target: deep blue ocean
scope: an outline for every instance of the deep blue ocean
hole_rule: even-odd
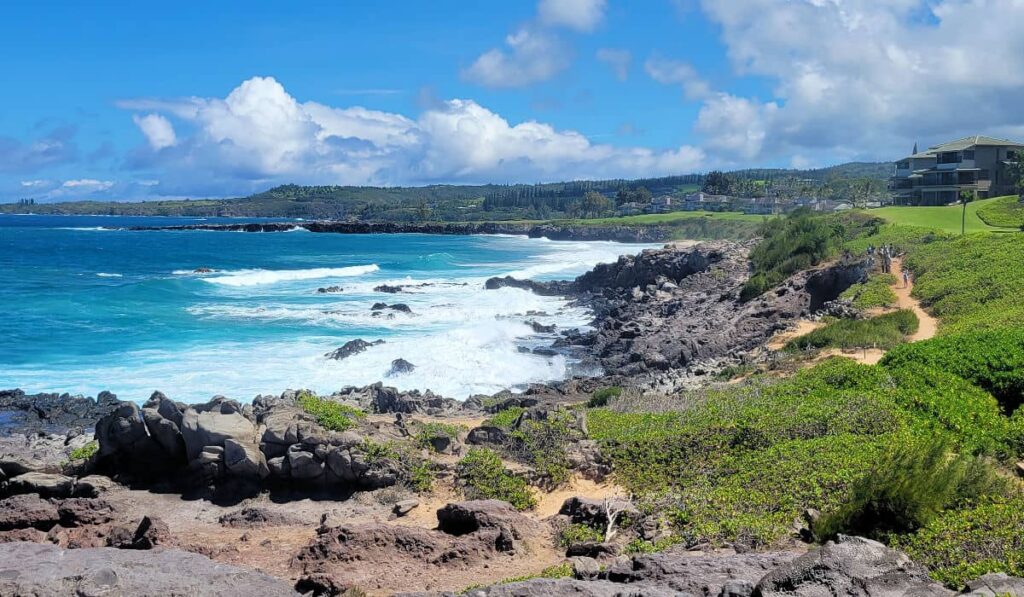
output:
[[[0,301],[4,315],[0,343],[0,388],[21,388],[28,392],[66,392],[90,395],[109,389],[124,399],[143,401],[156,389],[177,400],[198,401],[219,394],[247,401],[256,395],[306,387],[320,393],[380,381],[404,389],[426,389],[457,398],[564,378],[576,365],[563,356],[547,357],[522,352],[520,348],[550,343],[526,325],[529,320],[566,327],[586,327],[591,315],[560,298],[539,296],[517,289],[483,290],[485,279],[497,275],[550,279],[572,278],[598,263],[615,260],[620,254],[638,252],[644,246],[597,242],[563,242],[500,236],[367,235],[186,231],[128,231],[125,226],[233,222],[239,220],[0,215]],[[341,362],[325,359],[324,354],[355,338],[386,342]],[[413,313],[374,316],[370,307],[377,302],[408,304]],[[415,371],[387,377],[391,362],[400,357],[416,365]],[[381,284],[417,285],[398,295],[373,290]],[[319,294],[318,287],[341,286],[341,293]],[[212,268],[212,273],[195,273],[196,268]]]

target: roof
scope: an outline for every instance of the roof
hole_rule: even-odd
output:
[[[1024,144],[1017,143],[1012,141],[980,135],[977,135],[934,146],[924,153],[932,153],[952,151],[960,151],[975,146],[995,146],[1004,147],[1004,146],[1024,148]]]

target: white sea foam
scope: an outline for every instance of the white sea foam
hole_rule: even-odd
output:
[[[123,274],[118,273],[97,272],[96,275],[97,277],[106,278],[123,278]]]
[[[233,287],[258,286],[288,281],[296,281],[317,279],[359,276],[378,271],[379,267],[375,264],[335,268],[318,268],[295,270],[242,270],[231,272],[225,272],[219,277],[203,278],[206,282]]]
[[[121,228],[113,227],[100,227],[69,227],[55,228],[60,230],[79,231],[102,231],[104,232],[121,230]]]

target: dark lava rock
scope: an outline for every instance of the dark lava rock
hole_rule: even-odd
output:
[[[402,292],[403,287],[399,285],[388,285],[380,285],[373,288],[374,292],[380,292],[392,294],[396,294]]]
[[[558,296],[568,294],[572,285],[568,282],[539,282],[531,280],[521,280],[508,276],[504,277],[493,277],[485,281],[485,289],[490,290],[494,290],[504,288],[515,288],[529,291],[542,296]]]
[[[321,287],[317,289],[317,294],[329,294],[340,293],[344,291],[344,288],[339,286],[330,286],[328,287]]]
[[[107,546],[121,549],[150,550],[157,546],[164,546],[172,544],[173,540],[168,525],[157,517],[144,516],[134,531],[126,527],[114,527],[107,537]]]
[[[103,524],[111,521],[114,513],[113,505],[102,499],[72,498],[61,501],[57,508],[60,519],[60,524],[65,527],[72,527]]]
[[[862,597],[879,597],[893,595],[951,595],[955,594],[930,578],[925,568],[915,563],[905,554],[868,539],[840,536],[838,541],[829,543],[767,573],[756,586],[754,594],[763,597],[815,597],[819,595],[842,595]]]
[[[296,519],[285,514],[268,510],[264,508],[249,507],[223,515],[217,520],[221,525],[234,528],[257,528],[292,525],[299,523]]]
[[[31,543],[8,543],[0,546],[0,594],[13,596],[72,595],[131,595],[135,597],[164,597],[172,595],[187,595],[197,597],[296,597],[295,591],[284,582],[253,570],[216,562],[198,554],[174,550],[141,553],[107,548],[73,549],[66,550],[54,545]]]
[[[557,326],[553,324],[551,325],[543,325],[536,321],[531,320],[526,322],[527,325],[531,327],[534,332],[540,334],[553,333],[557,328]]]
[[[101,392],[95,401],[90,398],[65,394],[42,394],[28,395],[18,389],[0,391],[0,417],[4,422],[0,429],[0,434],[48,432],[49,433],[64,433],[72,429],[91,429],[99,418],[111,412],[117,407],[118,401],[115,395],[108,392]]]
[[[386,342],[380,339],[370,342],[360,339],[356,339],[346,343],[342,346],[334,351],[325,354],[326,359],[341,360],[362,352],[373,346],[384,344]]]
[[[438,529],[445,533],[458,536],[489,528],[508,528],[518,538],[536,531],[539,524],[519,513],[510,503],[494,499],[489,500],[473,500],[448,504],[437,511]]]
[[[385,303],[379,302],[371,306],[371,311],[377,312],[382,311],[387,309],[412,315],[412,309],[407,305],[403,303],[397,303],[389,305]]]
[[[412,363],[400,358],[393,361],[389,370],[386,375],[386,376],[390,377],[414,371],[416,367]]]
[[[57,524],[61,518],[56,505],[35,495],[26,494],[8,498],[0,501],[0,531],[4,531],[28,528],[33,528],[45,531]]]

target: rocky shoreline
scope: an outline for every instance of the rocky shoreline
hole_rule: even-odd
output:
[[[594,225],[507,223],[494,222],[484,223],[412,223],[325,221],[308,222],[280,222],[225,224],[201,224],[174,226],[136,226],[129,230],[149,231],[198,230],[240,232],[287,232],[301,229],[316,233],[351,234],[401,234],[466,235],[512,235],[570,241],[613,241],[629,243],[650,243],[663,242],[672,238],[673,231],[667,226]]]
[[[572,414],[603,388],[622,386],[658,392],[705,385],[720,368],[764,358],[765,341],[797,319],[836,308],[832,301],[848,286],[865,278],[868,264],[852,259],[802,272],[757,300],[741,303],[738,293],[749,276],[749,244],[718,241],[693,246],[671,245],[606,263],[571,281],[551,282],[493,278],[486,289],[514,286],[538,293],[564,295],[595,310],[593,331],[553,334],[552,351],[581,351],[600,364],[606,374],[458,401],[427,392],[402,392],[379,383],[316,397],[299,390],[257,397],[247,404],[218,395],[202,404],[184,404],[156,391],[143,405],[105,393],[96,398],[0,391],[0,594],[285,595],[404,594],[436,597],[461,594],[477,597],[552,595],[558,596],[697,595],[729,597],[847,595],[954,595],[903,554],[868,539],[844,537],[816,548],[808,545],[808,521],[795,521],[790,541],[758,553],[741,543],[715,548],[684,543],[658,554],[629,554],[625,547],[632,541],[656,542],[667,535],[657,512],[642,512],[608,479],[612,468],[600,445],[586,436],[586,418]],[[460,460],[478,446],[504,453],[503,473],[549,489],[529,514],[498,500],[473,499]],[[558,419],[571,479],[559,483],[520,457],[522,432],[538,422]],[[1024,580],[989,574],[967,585],[966,595],[1024,594]],[[501,583],[503,579],[530,575],[561,561],[563,578],[539,578]],[[588,536],[565,541],[562,534],[568,526],[589,528]],[[338,359],[366,347],[355,343],[336,351]],[[498,423],[493,414],[515,412],[514,420]],[[415,489],[427,474],[429,490]],[[332,404],[328,418],[316,409]]]

